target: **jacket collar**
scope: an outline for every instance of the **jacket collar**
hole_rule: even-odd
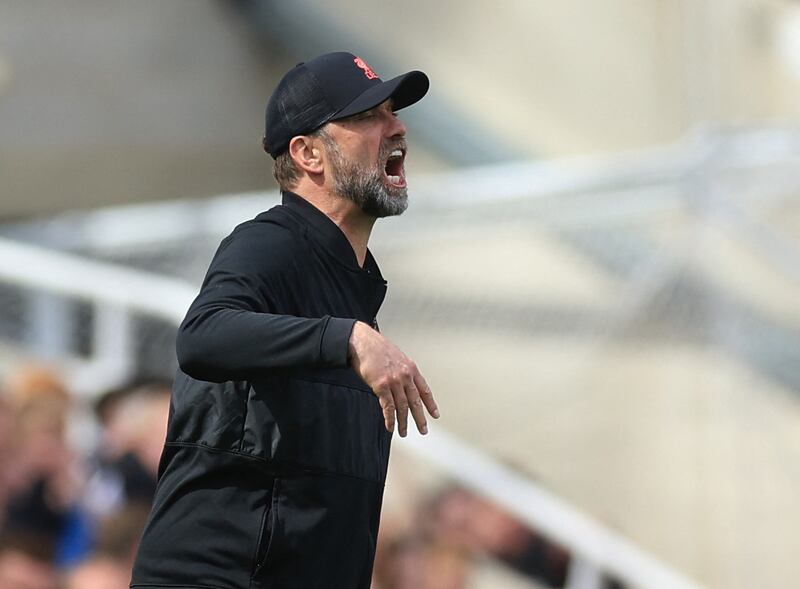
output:
[[[369,249],[366,255],[364,269],[359,266],[355,253],[348,239],[338,226],[325,214],[304,198],[290,191],[282,191],[282,204],[301,217],[308,225],[315,239],[319,242],[342,263],[349,267],[360,270],[365,270],[370,274],[381,280],[383,280],[378,267]]]

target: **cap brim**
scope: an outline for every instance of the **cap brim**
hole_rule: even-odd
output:
[[[371,87],[356,98],[333,116],[330,120],[336,120],[351,116],[368,110],[382,103],[389,98],[393,98],[393,110],[399,110],[417,102],[427,93],[430,83],[426,74],[415,70],[391,79]]]

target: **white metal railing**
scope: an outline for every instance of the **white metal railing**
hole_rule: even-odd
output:
[[[89,336],[92,353],[88,361],[72,360],[73,372],[69,377],[77,394],[90,395],[124,382],[130,377],[133,369],[133,339],[131,313],[135,312],[178,324],[196,293],[196,288],[186,282],[132,269],[91,260],[71,254],[0,238],[0,282],[32,290],[25,308],[18,311],[28,325],[28,342],[40,357],[47,358],[72,357],[66,336],[75,320],[74,315],[64,302],[71,299],[90,303],[94,308],[93,319]]]
[[[0,278],[7,282],[56,294],[137,311],[170,321],[181,320],[197,291],[196,287],[185,282],[129,268],[92,261],[76,255],[53,251],[48,249],[0,238]]]
[[[437,427],[425,438],[414,435],[398,440],[397,449],[413,453],[433,463],[450,477],[475,492],[496,502],[527,524],[545,533],[571,551],[573,556],[568,581],[569,589],[600,589],[603,574],[609,574],[635,587],[658,589],[698,589],[699,585],[654,558],[617,533],[609,530],[585,514],[572,507],[538,484],[512,471],[466,443]],[[99,355],[90,365],[91,370],[104,374],[127,369],[118,359],[129,351],[127,317],[134,312],[179,323],[196,292],[196,286],[187,282],[84,258],[0,238],[0,282],[32,290],[46,296],[65,296],[91,303],[97,308],[94,331],[95,347]]]

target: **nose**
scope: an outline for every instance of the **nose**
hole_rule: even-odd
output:
[[[407,129],[405,125],[397,115],[393,113],[390,113],[390,119],[389,130],[388,130],[390,137],[405,137],[407,133]]]

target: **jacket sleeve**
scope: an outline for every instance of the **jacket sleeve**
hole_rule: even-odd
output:
[[[176,347],[180,369],[193,378],[216,382],[246,379],[259,372],[271,369],[304,366],[342,367],[347,365],[348,340],[356,319],[334,317],[308,318],[276,313],[276,297],[290,289],[295,296],[302,296],[291,243],[295,238],[284,228],[273,224],[255,223],[238,229],[221,244],[210,266],[200,292],[190,308],[178,331]]]

